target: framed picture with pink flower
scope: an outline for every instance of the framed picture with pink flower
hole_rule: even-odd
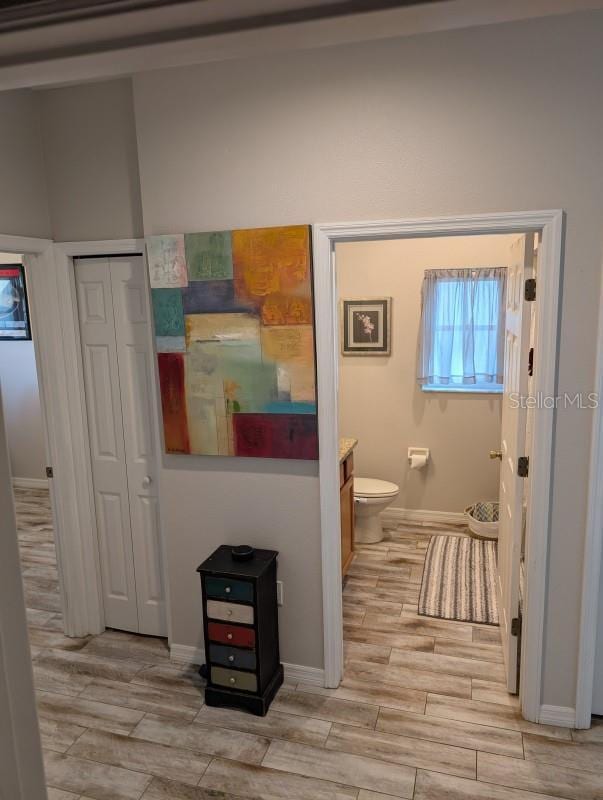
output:
[[[346,299],[341,301],[341,332],[342,354],[346,356],[361,355],[389,356],[391,352],[391,297],[372,299]]]

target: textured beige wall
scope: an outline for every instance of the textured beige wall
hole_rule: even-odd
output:
[[[260,58],[136,75],[134,85],[145,233],[155,233],[306,222],[427,216],[562,207],[567,213],[561,311],[558,389],[589,392],[593,384],[594,346],[602,255],[603,143],[603,13],[589,13]],[[259,533],[280,549],[296,580],[286,591],[282,633],[286,660],[317,666],[322,664],[318,503],[318,482],[311,468],[302,476],[294,464],[181,459],[164,464],[162,492],[174,590],[172,608],[178,643],[198,643],[200,627],[198,587],[191,570],[218,538],[214,533],[217,520],[231,538],[255,540]],[[574,703],[579,607],[591,414],[574,408],[556,412],[551,539],[546,624],[543,703],[570,707]],[[289,622],[302,619],[304,623],[291,632]]]
[[[0,518],[2,522],[0,541],[0,796],[3,800],[44,800],[46,796],[41,747],[36,711],[31,654],[28,640],[26,616],[17,537],[2,397],[0,388]]]
[[[51,234],[41,143],[36,93],[28,91],[0,92],[0,233],[45,238]]]
[[[39,92],[38,98],[53,238],[57,241],[78,241],[128,238],[142,235],[142,220],[135,126],[133,110],[131,80],[124,79],[100,83],[79,85]]]
[[[459,512],[476,499],[498,498],[499,462],[488,459],[489,450],[500,447],[501,396],[496,394],[434,393],[422,391],[416,380],[417,351],[420,331],[421,289],[425,268],[505,266],[509,263],[509,246],[515,236],[473,236],[338,244],[336,254],[338,298],[392,297],[392,349],[390,357],[340,356],[339,421],[341,434],[359,438],[355,460],[356,474],[393,481],[401,490],[391,507]],[[409,470],[406,452],[409,446],[430,447],[431,460],[425,469]]]

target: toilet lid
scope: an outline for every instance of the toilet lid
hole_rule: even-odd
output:
[[[385,497],[397,494],[399,492],[399,488],[396,484],[378,479],[366,478],[354,478],[354,495],[362,497]]]

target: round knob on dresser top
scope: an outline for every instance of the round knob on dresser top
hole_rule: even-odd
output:
[[[254,556],[254,548],[248,545],[240,545],[231,548],[231,555],[234,561],[238,561],[238,562],[251,560]]]
[[[230,684],[234,684],[236,683],[236,679],[233,677],[232,676],[229,680]]]
[[[233,634],[228,632],[227,637],[228,640],[232,640],[233,638]]]
[[[233,663],[235,659],[234,655],[229,655],[228,657],[228,661],[232,663]]]

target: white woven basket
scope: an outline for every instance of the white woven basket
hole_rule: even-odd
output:
[[[498,539],[499,515],[499,505],[498,501],[479,501],[465,508],[465,513],[470,531],[475,535],[482,538],[493,539]]]

